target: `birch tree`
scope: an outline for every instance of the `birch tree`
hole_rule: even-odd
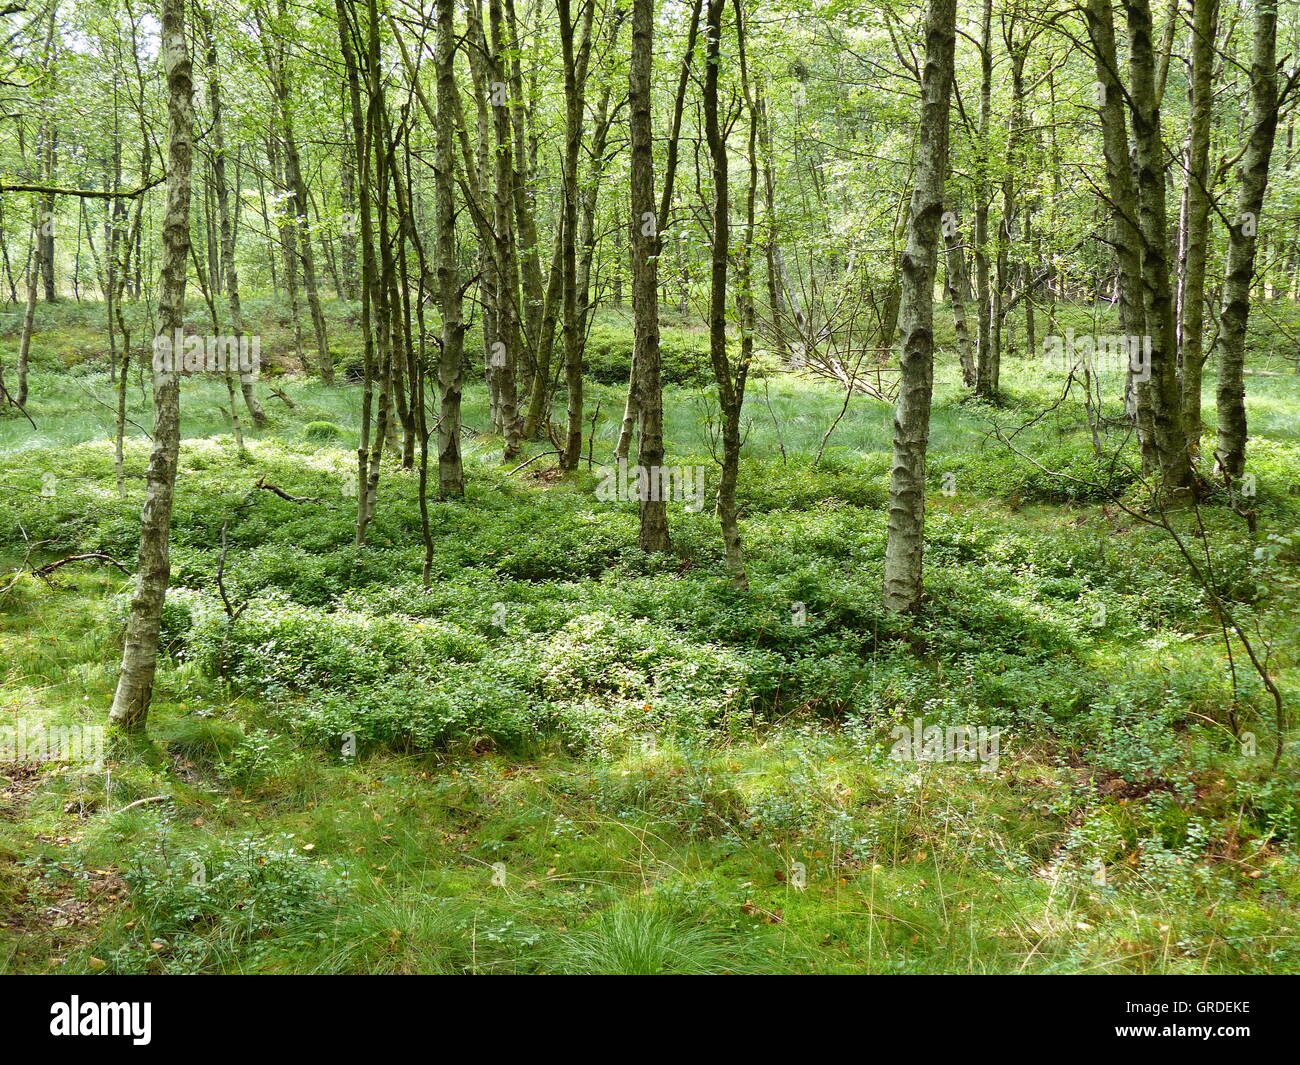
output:
[[[158,655],[161,615],[170,577],[170,529],[180,439],[180,385],[176,366],[154,367],[153,382],[155,421],[142,517],[136,579],[127,624],[120,671],[110,714],[111,723],[125,732],[144,731],[151,702]],[[168,94],[169,133],[167,199],[163,225],[163,252],[159,299],[159,336],[172,338],[182,326],[190,239],[190,212],[193,121],[192,72],[185,31],[185,0],[163,0],[160,40]]]
[[[1194,481],[1177,377],[1173,295],[1170,274],[1166,208],[1166,167],[1149,0],[1125,0],[1130,46],[1130,82],[1128,92],[1132,122],[1138,203],[1138,231],[1141,239],[1143,301],[1146,335],[1150,337],[1149,371],[1150,375],[1151,435],[1159,463],[1161,487],[1172,492],[1190,489]]]
[[[736,495],[739,472],[741,440],[740,422],[748,367],[743,360],[733,368],[727,352],[727,303],[730,233],[729,159],[719,102],[722,24],[726,0],[707,0],[705,25],[706,60],[702,101],[713,188],[709,306],[709,337],[710,357],[720,408],[721,471],[717,497],[717,508],[724,544],[726,562],[736,588],[748,588],[738,518]],[[744,31],[738,22],[738,32]]]
[[[1223,289],[1222,330],[1216,400],[1218,419],[1215,467],[1229,485],[1244,476],[1248,430],[1245,406],[1244,368],[1246,335],[1250,308],[1250,289],[1254,275],[1259,221],[1262,214],[1278,119],[1278,78],[1276,58],[1277,0],[1258,0],[1255,15],[1252,62],[1250,67],[1251,99],[1248,140],[1240,164],[1240,184],[1235,214],[1230,220],[1226,275]]]
[[[437,106],[436,119],[436,234],[438,298],[442,321],[442,344],[439,360],[440,417],[438,427],[439,496],[444,498],[464,495],[464,478],[460,442],[464,333],[461,284],[457,264],[457,237],[455,183],[456,102],[457,96],[454,68],[456,45],[454,0],[437,0],[435,58]]]
[[[630,198],[631,216],[629,231],[632,262],[632,299],[635,325],[632,383],[639,423],[639,466],[651,471],[662,467],[664,458],[657,264],[661,241],[659,230],[660,220],[655,209],[651,102],[651,71],[653,54],[654,0],[634,0],[632,14],[632,48],[629,72],[631,176]],[[647,552],[665,552],[670,547],[666,502],[659,491],[640,501],[640,547]],[[661,484],[661,479],[650,475],[650,484]]]
[[[925,55],[922,81],[916,177],[901,270],[901,384],[895,413],[887,540],[884,567],[884,606],[896,614],[918,610],[923,592],[926,462],[933,383],[933,291],[948,163],[949,109],[955,52],[955,0],[931,0],[925,26]]]

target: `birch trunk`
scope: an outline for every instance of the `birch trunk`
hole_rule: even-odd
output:
[[[1217,0],[1193,0],[1191,102],[1186,203],[1186,237],[1181,308],[1182,395],[1188,441],[1194,455],[1199,452],[1202,423],[1201,409],[1202,373],[1205,359],[1204,342],[1205,279],[1209,244],[1209,220],[1211,207],[1209,155],[1211,127],[1212,77],[1218,9]]]
[[[208,74],[208,94],[212,119],[213,159],[212,165],[220,232],[221,255],[230,310],[231,326],[235,337],[242,337],[244,330],[236,258],[236,239],[230,207],[230,194],[227,177],[224,118],[217,47],[210,14],[199,8],[206,44],[206,63]],[[239,374],[241,392],[255,426],[262,427],[267,424],[267,417],[259,402],[254,389],[255,372]]]
[[[651,91],[654,0],[634,0],[632,15],[632,46],[629,73],[629,132],[631,153],[630,174],[632,299],[635,327],[633,364],[637,369],[633,381],[639,424],[638,462],[644,471],[662,467],[664,460],[662,396],[660,376],[657,257],[660,244],[656,222],[654,191]],[[670,547],[666,500],[649,498],[640,501],[640,547],[647,552],[667,551]],[[660,479],[652,477],[650,483],[660,483]],[[647,220],[652,223],[647,233]]]
[[[727,284],[730,228],[729,167],[726,139],[722,131],[719,112],[719,79],[721,60],[721,25],[725,0],[708,0],[706,10],[706,63],[703,94],[703,106],[713,188],[709,323],[711,361],[720,405],[722,455],[717,504],[727,566],[738,589],[748,588],[736,503],[740,450],[740,415],[743,402],[744,364],[734,374],[727,353]]]
[[[503,461],[510,464],[519,456],[522,440],[522,420],[519,416],[517,370],[519,343],[518,301],[519,287],[519,269],[515,238],[516,174],[514,159],[515,132],[512,125],[511,110],[514,105],[507,91],[506,42],[502,0],[489,0],[489,21],[491,36],[490,70],[493,81],[494,178],[493,225],[498,251],[498,278],[496,331],[489,346],[491,360],[497,369],[498,396],[504,444]],[[504,98],[497,99],[496,86],[501,87]]]
[[[978,303],[976,395],[992,401],[998,395],[1000,374],[1000,354],[993,345],[992,324],[993,313],[988,248],[988,223],[992,192],[985,156],[990,147],[988,140],[991,122],[992,64],[992,0],[984,0],[981,19],[980,53],[981,57],[981,85],[979,119],[980,160],[977,165],[977,182],[974,227],[974,254],[976,273],[976,294]]]
[[[1142,251],[1143,306],[1150,345],[1150,394],[1152,438],[1160,469],[1160,481],[1165,490],[1180,491],[1192,486],[1193,476],[1177,378],[1173,299],[1169,266],[1169,249],[1166,226],[1166,173],[1159,101],[1155,83],[1155,61],[1149,0],[1126,0],[1130,45],[1130,96],[1137,167],[1138,221]]]
[[[568,402],[565,442],[560,461],[561,469],[576,469],[580,457],[584,398],[582,372],[583,345],[578,316],[578,215],[580,196],[578,169],[584,129],[584,105],[594,3],[587,3],[580,9],[581,35],[575,50],[576,23],[571,14],[570,0],[558,0],[562,54],[564,67],[565,116],[565,149],[563,159],[563,233],[562,260],[565,375]]]
[[[1221,356],[1216,399],[1219,423],[1216,446],[1216,465],[1229,485],[1244,474],[1248,431],[1245,403],[1244,371],[1245,345],[1257,243],[1256,234],[1267,188],[1268,174],[1278,119],[1278,96],[1276,46],[1277,0],[1258,0],[1251,70],[1251,111],[1248,143],[1240,164],[1240,188],[1236,213],[1229,231],[1229,243],[1222,312]]]
[[[457,256],[455,177],[455,101],[458,90],[455,82],[454,59],[456,45],[454,0],[437,0],[436,61],[437,82],[436,175],[437,278],[443,340],[438,369],[441,408],[438,429],[439,498],[458,497],[464,494],[464,477],[460,445],[461,407],[464,341],[465,328]]]
[[[946,252],[947,291],[953,312],[955,333],[964,385],[974,387],[977,380],[977,369],[974,346],[970,333],[968,310],[972,298],[969,279],[965,261],[965,246],[955,214],[951,225],[943,227]]]
[[[1098,108],[1102,128],[1107,187],[1112,215],[1111,232],[1119,274],[1119,312],[1122,330],[1127,336],[1141,338],[1147,333],[1142,291],[1142,241],[1138,223],[1138,198],[1130,161],[1124,90],[1119,72],[1111,0],[1089,0],[1086,11],[1087,27],[1092,45],[1099,97]],[[1126,386],[1142,452],[1144,469],[1149,472],[1156,468],[1157,462],[1152,431],[1149,386],[1129,373]]]
[[[933,289],[948,161],[949,107],[954,66],[956,0],[931,0],[926,23],[926,43],[916,180],[905,248],[902,256],[901,357],[901,385],[895,414],[887,541],[884,565],[884,607],[894,613],[916,612],[922,600],[927,445],[933,385]]]
[[[126,630],[120,670],[109,721],[124,732],[144,731],[150,706],[158,653],[161,614],[170,576],[169,539],[180,435],[179,376],[169,367],[167,372],[153,371],[155,422],[141,526],[136,580]],[[160,335],[171,337],[182,327],[187,265],[190,248],[189,221],[190,211],[193,115],[191,62],[186,50],[184,0],[163,0],[161,38],[168,90],[169,142],[167,201],[163,224],[163,256],[158,306]]]
[[[703,0],[694,0],[686,45],[675,98],[671,131],[668,141],[663,185],[657,214],[653,217],[658,233],[654,250],[656,278],[658,267],[658,256],[663,255],[664,235],[669,226],[679,151],[680,135],[686,93],[694,55]],[[626,459],[629,453],[633,432],[638,422],[638,409],[640,390],[637,380],[635,346],[629,373],[629,383],[622,424],[615,451],[616,459]],[[660,388],[659,401],[662,406],[662,392]]]

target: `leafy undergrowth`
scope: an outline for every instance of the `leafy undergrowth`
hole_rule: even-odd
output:
[[[813,458],[841,400],[822,386],[777,377],[754,410],[740,489],[751,593],[731,589],[713,516],[672,505],[673,552],[651,559],[637,551],[635,505],[599,502],[599,468],[558,479],[538,464],[508,475],[493,437],[469,439],[467,499],[431,505],[432,583],[424,589],[415,474],[386,466],[366,548],[353,549],[351,482],[357,389],[286,381],[297,407],[279,407],[242,453],[210,424],[223,393],[214,382],[190,382],[174,523],[173,571],[148,745],[113,747],[104,766],[0,763],[0,969],[30,972],[1099,972],[1300,972],[1300,767],[1292,740],[1274,774],[1271,705],[1238,653],[1235,684],[1204,595],[1167,537],[989,442],[992,426],[1024,423],[1050,399],[1048,385],[1020,366],[1004,408],[957,402],[952,380],[941,379],[932,450],[925,611],[905,622],[879,609],[888,461],[883,405],[855,402],[816,463]],[[0,550],[7,568],[91,550],[133,563],[148,445],[128,440],[125,499],[116,492],[111,445],[76,407],[68,382],[38,374],[33,384],[41,438],[22,437],[0,501]],[[0,713],[27,726],[103,725],[113,688],[130,580],[110,567],[77,563],[46,580],[8,576],[0,621]],[[1257,536],[1215,498],[1177,521],[1208,532],[1216,593],[1261,640],[1294,715],[1300,446],[1282,429],[1252,441]],[[1063,408],[1017,438],[1044,465],[1136,493],[1136,475],[1123,463],[1098,465],[1087,430]],[[997,736],[996,762],[898,760],[896,730],[923,723]],[[669,392],[670,464],[711,466],[700,392]],[[1294,424],[1296,397],[1271,377],[1251,384],[1263,426]],[[238,619],[231,622],[216,583],[223,524],[230,541],[221,578]],[[617,424],[598,423],[595,455],[606,458]],[[307,503],[254,488],[260,477]]]
[[[555,751],[526,759],[487,753],[439,760],[384,754],[352,764],[294,752],[239,758],[265,738],[247,737],[230,750],[172,717],[159,723],[158,763],[120,764],[109,804],[65,815],[79,789],[99,790],[73,773],[52,774],[29,826],[43,825],[36,854],[6,864],[6,879],[23,883],[23,904],[9,924],[6,968],[24,971],[187,972],[1115,972],[1288,972],[1300,966],[1295,907],[1300,897],[1300,865],[1290,850],[1239,814],[1232,790],[1249,789],[1249,780],[1212,775],[1179,787],[1149,789],[1022,751],[987,776],[956,766],[899,766],[867,735],[797,727],[712,750],[637,745],[622,756],[580,761]],[[166,788],[168,801],[123,811],[129,794]]]

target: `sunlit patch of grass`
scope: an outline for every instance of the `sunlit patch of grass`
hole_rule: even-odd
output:
[[[386,462],[367,549],[352,549],[354,505],[341,486],[354,472],[360,388],[282,376],[292,409],[262,390],[271,426],[244,426],[248,456],[236,455],[222,381],[187,380],[172,559],[173,585],[147,746],[116,751],[101,772],[48,764],[0,821],[0,906],[24,931],[0,945],[0,967],[25,971],[422,972],[1280,972],[1300,969],[1294,914],[1300,891],[1292,756],[1275,779],[1225,735],[1231,683],[1202,594],[1162,535],[1085,500],[1065,500],[988,434],[1022,425],[1057,397],[1060,383],[1031,359],[1007,362],[1008,397],[999,407],[965,401],[952,359],[940,359],[930,461],[929,601],[916,623],[887,618],[878,609],[893,412],[882,401],[856,397],[813,464],[844,397],[834,385],[779,375],[751,381],[740,492],[752,591],[741,598],[725,582],[714,515],[672,512],[674,555],[648,560],[635,549],[635,505],[601,503],[593,492],[620,428],[623,388],[593,385],[587,412],[601,404],[591,472],[543,479],[502,466],[499,436],[467,435],[468,499],[431,503],[434,586],[424,591],[414,475]],[[128,428],[126,500],[116,498],[111,438],[110,386],[93,361],[56,373],[43,361],[33,379],[38,433],[19,418],[1,418],[3,567],[17,567],[32,541],[50,538],[37,563],[79,549],[108,551],[133,567],[149,442]],[[256,617],[298,615],[295,653],[318,654],[334,628],[376,633],[378,686],[341,686],[339,705],[386,697],[395,676],[432,687],[456,661],[406,638],[443,633],[488,687],[511,675],[510,702],[538,710],[536,732],[506,736],[466,691],[467,724],[434,743],[364,743],[352,754],[333,733],[304,742],[297,665],[258,685],[229,668],[233,645],[255,666],[277,649],[247,638]],[[54,724],[104,724],[113,691],[129,577],[93,562],[65,567],[50,585],[26,575],[0,603],[0,715]],[[114,897],[83,923],[41,927],[43,906],[87,899],[143,853],[205,851],[254,834],[285,835],[306,869],[344,884],[327,908],[268,931],[211,919],[149,940],[151,907],[176,884]],[[609,722],[620,684],[650,691],[662,672],[686,678],[724,654],[746,663],[746,698],[711,727],[655,736],[659,696],[627,706],[604,744],[579,757],[550,726],[572,714]],[[1271,634],[1275,671],[1289,697],[1298,682],[1292,562],[1257,560],[1241,519],[1212,499],[1202,508],[1227,596]],[[1292,378],[1249,378],[1261,531],[1289,531],[1297,466]],[[1002,766],[900,764],[887,758],[891,725],[913,719],[1001,725]],[[600,616],[610,639],[649,633],[631,652],[582,676],[583,707],[534,683],[530,669],[581,660],[587,646],[555,640],[576,618]],[[667,388],[668,463],[712,466],[708,388]],[[1029,455],[1084,463],[1093,449],[1080,409],[1062,409],[1016,438]],[[228,518],[227,592],[255,605],[231,626],[214,590],[221,528]],[[1238,662],[1242,720],[1267,746],[1258,690]],[[464,421],[486,429],[485,392],[472,374]],[[342,647],[334,685],[369,652],[359,637]],[[252,488],[258,476],[318,503],[293,504]],[[131,419],[149,425],[147,398],[131,372]],[[190,608],[208,611],[201,662]],[[330,440],[306,439],[316,420],[343,428]],[[59,482],[53,498],[38,494],[46,471]],[[939,490],[943,472],[957,473],[955,495]]]
[[[502,974],[527,970],[525,961],[518,951],[507,953],[495,937],[477,935],[478,913],[473,904],[462,899],[428,895],[401,885],[394,887],[361,887],[349,908],[324,915],[294,930],[294,937],[313,942],[311,949],[295,962],[291,971],[312,974]]]
[[[621,904],[599,914],[588,927],[560,937],[554,969],[559,972],[595,975],[698,975],[738,973],[754,968],[759,960],[755,949],[715,930],[652,908],[630,904]]]

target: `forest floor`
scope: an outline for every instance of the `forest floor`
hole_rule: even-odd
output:
[[[636,504],[600,499],[600,466],[556,478],[546,458],[510,475],[494,436],[467,437],[467,498],[431,505],[432,583],[424,589],[416,474],[387,461],[366,548],[352,548],[358,387],[282,377],[292,408],[261,390],[272,423],[235,449],[220,381],[187,380],[164,646],[146,744],[111,747],[104,763],[0,763],[0,972],[516,972],[1279,973],[1300,971],[1300,761],[1293,727],[1275,773],[1272,706],[1238,645],[1230,664],[1205,593],[1168,535],[1127,515],[1113,499],[1141,500],[1121,430],[1109,430],[1100,460],[1076,397],[1052,409],[1063,382],[1029,359],[1007,359],[1002,407],[964,402],[947,353],[942,355],[932,434],[925,612],[904,622],[879,607],[890,437],[888,405],[856,398],[814,462],[844,397],[831,386],[778,373],[751,382],[740,492],[751,592],[731,588],[711,507],[670,506],[673,554],[649,559],[636,550]],[[62,311],[37,333],[30,423],[10,412],[0,424],[0,655],[0,726],[104,726],[114,686],[130,577],[103,563],[72,563],[45,579],[12,570],[94,550],[133,566],[149,441],[130,428],[125,499],[115,491],[109,386],[92,312]],[[1248,383],[1256,533],[1217,496],[1172,515],[1285,692],[1291,723],[1300,704],[1300,382],[1288,361],[1257,356]],[[708,389],[688,382],[666,390],[668,465],[701,469],[713,491]],[[979,761],[898,758],[897,731],[916,722],[982,730]],[[623,406],[619,387],[598,385],[594,463],[608,462]],[[130,419],[148,428],[152,416],[133,374]],[[483,425],[482,386],[467,391],[466,422]],[[13,366],[13,331],[0,332],[0,359]],[[1105,484],[1101,490],[1045,474],[1042,467]],[[1106,380],[1107,414],[1118,415],[1117,380]],[[308,503],[254,488],[260,477]],[[331,328],[355,349],[338,309]]]

